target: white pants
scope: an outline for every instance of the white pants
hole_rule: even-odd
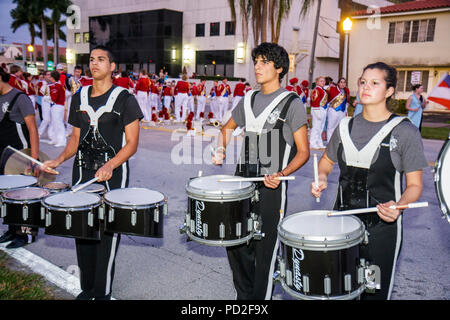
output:
[[[48,135],[50,135],[51,114],[50,109],[50,103],[46,97],[42,97],[42,116],[43,120],[42,120],[38,129],[39,136],[42,136],[44,132],[48,129]]]
[[[328,111],[321,107],[317,108],[311,108],[312,124],[312,128],[310,134],[310,147],[313,148],[325,148],[325,147],[322,140],[321,134],[323,130],[325,123],[327,112]]]
[[[50,108],[51,116],[51,122],[50,126],[53,128],[51,130],[52,134],[50,137],[51,143],[57,146],[65,146],[66,142],[66,137],[64,123],[64,106],[55,104]]]
[[[210,100],[210,112],[212,112],[214,116],[214,118],[217,118],[217,107],[216,109],[217,103],[217,97],[211,97]]]
[[[228,101],[229,103],[228,97],[224,97],[220,96],[222,97],[218,97],[217,109],[217,114],[216,118],[221,121],[222,121],[223,117],[225,113],[228,109]]]
[[[70,135],[72,133],[73,127],[68,123],[70,112],[70,108],[72,99],[72,95],[70,95],[67,99],[67,109],[66,118],[64,120],[66,127],[66,135]]]
[[[149,102],[150,112],[153,113],[153,107],[154,107],[156,111],[158,108],[158,94],[152,93],[150,93],[149,96]]]
[[[201,95],[197,96],[197,110],[196,119],[200,119],[200,113],[205,112],[206,98],[205,96],[199,96]],[[206,118],[206,115],[204,115],[204,118]]]
[[[327,141],[329,142],[334,131],[336,129],[340,122],[345,116],[345,112],[341,111],[337,111],[333,108],[329,107],[327,111],[328,122],[327,129]]]
[[[188,96],[188,99],[187,106],[189,114],[191,112],[195,112],[194,100],[194,96],[190,95],[192,96]]]
[[[172,96],[164,96],[164,107],[168,108],[167,109],[167,111],[170,115],[171,111],[171,106]]]
[[[188,93],[178,93],[175,97],[175,112],[176,120],[179,121],[183,121],[186,119],[187,115]],[[180,115],[181,110],[182,111],[182,115]]]
[[[137,93],[136,97],[139,105],[144,116],[144,120],[146,121],[150,121],[151,119],[147,111],[148,98],[148,94],[146,92],[142,91],[137,91]]]

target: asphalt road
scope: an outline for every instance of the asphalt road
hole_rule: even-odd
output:
[[[205,175],[218,174],[234,174],[234,164],[230,163],[217,168],[209,164],[209,145],[218,130],[208,126],[206,136],[187,137],[182,126],[167,125],[141,130],[139,149],[130,161],[130,187],[145,187],[168,195],[169,213],[164,222],[164,238],[160,239],[123,235],[116,260],[116,269],[113,287],[113,296],[117,299],[205,299],[209,300],[234,299],[235,293],[224,248],[208,246],[192,241],[187,242],[185,234],[180,234],[179,228],[184,221],[184,212],[187,207],[186,182],[200,171]],[[435,300],[450,299],[450,276],[448,272],[450,257],[450,224],[442,219],[435,191],[432,166],[444,141],[424,140],[426,156],[431,165],[423,171],[424,189],[420,201],[429,201],[429,208],[407,210],[404,214],[403,244],[396,270],[392,300]],[[329,188],[318,204],[309,193],[309,185],[313,180],[313,157],[310,161],[295,174],[296,180],[289,183],[287,215],[313,209],[330,209],[334,200],[339,170],[336,165],[329,179]],[[65,270],[76,273],[77,263],[73,239],[45,235],[42,229],[37,241],[25,248]],[[72,159],[61,165],[58,181],[70,183]],[[41,142],[41,149],[51,157],[55,157],[63,150]],[[280,284],[276,282],[273,299],[293,299],[282,290]],[[236,154],[239,149],[241,138],[235,140]],[[7,229],[5,225],[0,225],[0,233]]]

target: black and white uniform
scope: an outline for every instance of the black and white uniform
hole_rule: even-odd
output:
[[[339,211],[360,208],[373,207],[380,203],[384,203],[393,200],[397,202],[402,196],[402,172],[397,171],[391,158],[391,150],[395,141],[391,140],[392,130],[403,121],[409,121],[393,114],[390,118],[362,149],[358,150],[350,137],[352,130],[354,119],[344,118],[339,126],[340,143],[337,150],[337,155],[340,173],[337,196],[334,209]],[[378,299],[384,300],[390,299],[395,271],[396,262],[400,252],[402,241],[402,215],[399,216],[395,222],[389,223],[384,221],[375,213],[368,213],[358,215],[365,225],[369,233],[368,244],[360,246],[360,257],[381,268],[381,289],[374,294],[364,293],[360,298],[365,300]]]
[[[19,90],[13,88],[10,92],[7,93],[6,102],[1,99],[1,103],[0,122],[0,174],[4,174],[4,171],[6,163],[9,158],[14,152],[9,149],[4,149],[9,145],[19,150],[29,148],[31,148],[29,132],[24,119],[26,116],[35,114],[33,105],[28,96]],[[22,228],[19,226],[8,225],[8,230],[12,233],[22,234],[27,233],[29,237],[28,241],[31,242],[30,237],[38,234],[38,228]],[[14,114],[11,118],[12,112]]]
[[[92,86],[86,86],[73,96],[70,110],[69,122],[72,126],[80,128],[80,138],[79,145],[74,162],[72,176],[72,185],[81,184],[93,178],[98,169],[116,155],[125,144],[125,126],[137,119],[142,119],[143,115],[135,98],[125,88],[113,86],[107,93],[97,97],[91,97]],[[100,241],[76,239],[76,248],[80,274],[81,289],[93,298],[98,298],[110,296],[114,273],[115,259],[120,241],[120,234],[114,234],[107,232],[102,232]],[[108,191],[114,189],[128,187],[129,169],[128,160],[114,170],[112,178],[103,183]]]
[[[266,188],[263,183],[258,183],[259,201],[254,205],[253,210],[259,217],[261,224],[261,230],[264,235],[261,240],[252,240],[248,245],[244,244],[227,248],[227,253],[233,276],[233,280],[237,295],[237,299],[254,300],[271,299],[273,286],[273,275],[279,243],[277,239],[277,227],[282,218],[287,207],[287,181],[282,181],[277,189]],[[253,111],[255,97],[258,91],[249,91],[244,98],[245,124],[246,130],[240,159],[234,174],[247,177],[261,176],[278,172],[285,168],[297,153],[295,143],[288,144],[284,137],[283,130],[288,112],[291,107],[299,107],[291,102],[299,97],[294,93],[286,91],[279,93],[268,106],[256,118]]]

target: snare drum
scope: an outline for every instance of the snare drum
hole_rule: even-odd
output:
[[[101,196],[106,192],[106,190],[105,186],[101,184],[94,183],[87,186],[82,189],[83,192],[91,193],[95,193]]]
[[[181,231],[186,233],[188,237],[194,241],[204,244],[214,246],[235,246],[246,242],[253,238],[258,231],[255,228],[257,219],[256,215],[252,213],[252,202],[256,200],[256,196],[255,185],[250,182],[218,182],[219,179],[234,177],[227,175],[213,175],[194,178],[189,181],[186,187],[186,192],[188,196],[188,208],[186,212],[185,223]]]
[[[299,299],[317,299],[321,300],[330,299],[336,300],[345,299],[355,299],[365,290],[364,273],[364,267],[360,261],[359,254],[359,245],[365,238],[365,227],[361,220],[354,216],[341,216],[327,217],[327,211],[316,210],[297,213],[288,216],[282,220],[278,227],[278,235],[281,241],[281,255],[279,259],[279,269],[280,279],[283,289],[292,296]]]
[[[92,240],[99,240],[100,236],[99,219],[98,219],[101,203],[101,198],[99,195],[80,191],[78,192],[69,192],[71,191],[53,194],[45,198],[41,201],[42,205],[45,209],[45,234],[51,235]]]
[[[124,234],[148,237],[163,238],[163,218],[167,213],[167,198],[160,192],[144,188],[124,188],[108,191],[104,196],[105,209],[104,224],[105,231]]]
[[[41,210],[41,200],[50,194],[49,190],[37,187],[26,187],[5,191],[1,196],[2,200],[1,217],[5,218],[2,223],[10,225],[17,225],[29,227],[45,227],[45,217],[44,210]]]
[[[38,182],[38,179],[32,176],[20,175],[0,175],[0,193],[11,189],[21,188],[31,186],[36,186]]]
[[[49,182],[42,187],[46,189],[51,193],[53,193],[64,192],[69,191],[70,187],[68,184],[61,182]]]
[[[438,199],[443,216],[450,224],[450,139],[447,140],[441,149],[436,162],[435,167],[434,179],[435,183],[435,188]]]

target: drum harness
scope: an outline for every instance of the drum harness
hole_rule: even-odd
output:
[[[117,154],[113,147],[102,135],[98,127],[99,118],[106,112],[113,112],[120,116],[120,114],[114,107],[115,102],[122,91],[127,89],[121,87],[117,87],[113,90],[108,98],[107,103],[96,111],[88,104],[88,91],[90,86],[86,86],[81,89],[80,93],[81,103],[79,111],[84,112],[89,116],[90,120],[89,128],[86,133],[81,139],[76,155],[75,162],[80,171],[80,178],[75,185],[79,184],[82,178],[81,169],[97,170],[100,168]],[[110,189],[107,180],[106,182],[108,191]]]

